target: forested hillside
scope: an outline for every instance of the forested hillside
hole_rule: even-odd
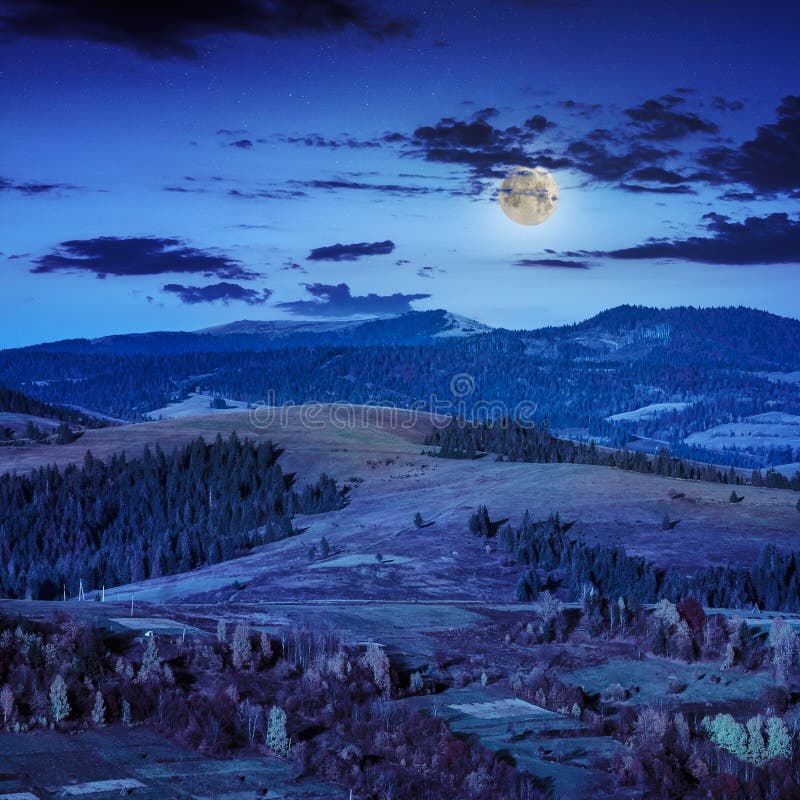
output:
[[[23,414],[71,423],[89,428],[105,427],[108,422],[83,412],[69,408],[44,402],[19,391],[0,385],[0,413],[10,413]]]
[[[639,473],[736,485],[747,483],[761,487],[790,489],[800,492],[800,470],[790,478],[769,469],[764,473],[755,469],[746,479],[732,467],[728,470],[722,470],[712,465],[693,462],[671,456],[664,449],[651,457],[638,451],[598,449],[592,441],[588,444],[555,437],[546,429],[520,425],[510,420],[502,420],[495,423],[476,423],[461,419],[453,419],[446,427],[437,429],[426,438],[426,444],[437,446],[436,456],[444,458],[470,459],[490,453],[502,460],[536,463],[570,463],[608,466]]]
[[[188,571],[198,566],[232,558],[238,551],[293,535],[291,518],[298,513],[316,513],[335,509],[344,502],[345,491],[339,489],[334,481],[323,474],[315,483],[296,489],[294,475],[284,474],[278,461],[282,451],[268,442],[255,444],[232,435],[227,441],[219,438],[210,446],[200,439],[170,454],[147,449],[141,459],[128,459],[121,453],[105,464],[88,454],[82,467],[42,468],[28,476],[0,475],[0,554],[0,595],[48,600],[65,592],[76,595],[81,579],[86,590]]]
[[[698,569],[692,576],[675,569],[660,569],[642,557],[629,555],[623,547],[591,544],[568,534],[571,524],[562,522],[556,514],[545,520],[534,520],[526,512],[518,528],[510,524],[499,527],[490,521],[488,509],[483,505],[470,519],[468,527],[472,534],[487,537],[497,535],[499,543],[524,568],[516,587],[517,600],[534,600],[542,590],[564,588],[567,600],[576,601],[587,591],[592,591],[595,601],[607,608],[615,608],[622,597],[622,608],[633,608],[662,599],[678,602],[691,596],[705,606],[720,608],[750,608],[757,604],[761,609],[796,612],[800,606],[800,553],[796,551],[780,551],[774,546],[765,547],[756,561],[751,567],[717,566]]]
[[[154,351],[153,342],[199,335],[179,334],[108,338],[98,345],[83,341],[0,352],[0,380],[47,401],[59,400],[134,421],[199,387],[228,398],[252,402],[374,402],[475,416],[488,413],[513,416],[519,404],[558,434],[653,452],[666,446],[674,456],[750,468],[800,460],[800,446],[769,438],[752,447],[735,442],[712,451],[684,440],[693,433],[769,411],[800,416],[800,387],[796,381],[772,379],[765,374],[800,370],[800,322],[744,308],[658,310],[623,305],[577,325],[531,331],[498,330],[464,337],[436,339],[428,334],[442,323],[433,311],[366,323],[353,331],[302,334],[303,339],[275,338],[265,350],[249,334],[199,337],[206,351]],[[451,384],[454,375],[469,375],[467,394],[454,396]],[[608,418],[660,403],[659,411],[624,420]]]

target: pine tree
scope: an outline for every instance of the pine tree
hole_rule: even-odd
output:
[[[2,711],[4,724],[9,725],[13,717],[14,712],[15,700],[14,693],[10,685],[5,684],[0,692],[0,711]]]
[[[288,756],[291,748],[291,743],[286,730],[287,713],[277,706],[273,706],[269,714],[265,742],[268,749],[283,757]]]
[[[57,674],[52,683],[50,689],[50,700],[53,717],[56,722],[60,722],[69,716],[71,709],[68,699],[66,683],[61,675]]]
[[[95,696],[95,701],[92,712],[92,721],[97,726],[103,726],[105,722],[106,706],[101,692],[98,690]]]
[[[234,669],[241,670],[249,665],[252,657],[252,652],[249,629],[246,624],[240,623],[235,629],[232,641],[232,651],[231,656]]]
[[[137,682],[144,683],[149,681],[158,680],[162,675],[162,662],[159,654],[155,636],[150,636],[147,640],[146,648],[143,657],[141,667],[137,676]]]

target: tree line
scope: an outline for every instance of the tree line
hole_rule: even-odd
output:
[[[752,566],[710,566],[699,569],[692,575],[671,567],[659,567],[643,557],[630,555],[622,547],[588,543],[568,534],[571,524],[562,522],[557,513],[544,520],[534,520],[526,510],[519,526],[503,525],[496,532],[485,506],[481,506],[469,519],[468,528],[474,535],[497,536],[500,546],[509,552],[524,569],[516,585],[516,598],[521,601],[534,601],[541,592],[564,585],[568,600],[577,601],[588,586],[608,602],[615,603],[621,597],[630,609],[664,600],[676,603],[691,597],[704,606],[722,608],[751,608],[756,605],[763,610],[800,612],[800,551],[779,549],[773,545],[765,546]]]
[[[425,443],[439,448],[436,455],[443,458],[474,458],[480,454],[493,453],[503,460],[534,463],[569,463],[608,466],[635,472],[677,478],[739,485],[747,481],[732,467],[724,471],[713,465],[688,461],[670,455],[662,450],[652,457],[638,451],[598,449],[594,443],[576,442],[554,436],[547,427],[530,425],[523,426],[509,419],[480,423],[454,418],[443,428],[438,428],[426,438]],[[759,470],[752,471],[749,481],[754,486],[800,490],[800,471],[790,479],[771,469],[763,473]]]

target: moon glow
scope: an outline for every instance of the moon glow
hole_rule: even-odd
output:
[[[529,226],[538,225],[544,222],[555,212],[559,202],[559,188],[555,179],[549,171],[541,167],[530,168],[526,167],[516,167],[509,172],[503,180],[499,189],[499,203],[506,216],[517,224]]]

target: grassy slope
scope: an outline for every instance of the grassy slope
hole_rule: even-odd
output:
[[[691,568],[706,562],[750,562],[766,542],[800,549],[800,515],[795,508],[796,495],[785,491],[744,488],[745,502],[731,505],[729,486],[647,476],[587,465],[498,463],[489,457],[470,462],[432,459],[419,453],[432,422],[424,415],[412,426],[389,425],[377,427],[374,410],[367,422],[349,426],[331,422],[328,412],[310,427],[301,423],[297,409],[292,409],[285,424],[277,422],[262,431],[253,428],[246,413],[239,412],[90,431],[74,444],[0,451],[0,469],[29,469],[40,463],[80,463],[87,448],[100,457],[121,449],[136,455],[147,443],[169,448],[202,434],[208,438],[236,430],[242,435],[269,437],[286,448],[283,467],[310,479],[324,470],[343,482],[357,475],[364,480],[353,489],[351,502],[344,510],[297,520],[297,527],[307,529],[299,536],[263,548],[246,557],[179,576],[160,579],[135,587],[137,598],[155,601],[303,601],[325,599],[406,600],[413,599],[511,601],[519,568],[500,566],[501,554],[484,552],[485,543],[465,534],[467,518],[477,504],[486,502],[494,519],[509,517],[516,522],[527,507],[539,518],[557,510],[564,519],[577,521],[572,531],[591,540],[620,544],[657,562]],[[325,536],[338,555],[329,561],[308,563],[308,549]],[[661,531],[663,515],[682,520],[672,532]],[[418,510],[433,525],[418,530],[411,521]],[[339,421],[354,412],[337,407]],[[374,558],[380,551],[383,564]]]

